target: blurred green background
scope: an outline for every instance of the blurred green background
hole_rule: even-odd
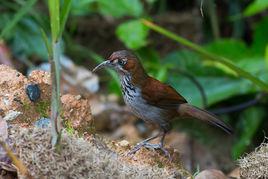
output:
[[[216,113],[233,127],[235,131],[231,148],[231,156],[236,159],[245,152],[260,144],[268,128],[267,115],[268,108],[266,95],[268,80],[268,0],[225,0],[221,1],[209,0],[126,0],[73,0],[71,6],[69,17],[62,38],[62,52],[69,56],[78,64],[83,65],[91,69],[98,63],[114,51],[124,49],[129,49],[133,51],[141,58],[144,65],[149,74],[164,82],[171,84],[178,91],[191,103],[197,106],[206,108]],[[42,34],[43,30],[51,40],[48,10],[46,1],[28,0],[0,0],[0,41],[10,47],[12,54],[17,61],[17,67],[24,72],[29,68],[48,60],[47,51]],[[184,43],[178,43],[175,38],[166,37],[165,34],[157,32],[143,22],[143,18],[155,23],[163,28],[191,41],[195,44],[199,44],[206,53],[211,53],[217,58],[223,58],[231,61],[234,66],[248,72],[253,77],[266,83],[266,87],[258,85],[257,81],[244,79],[239,72],[201,53]],[[186,122],[178,127],[183,130],[204,142],[213,134],[197,124]],[[115,78],[114,72],[102,74],[101,81],[109,93],[121,94],[116,80],[111,80],[109,73]]]

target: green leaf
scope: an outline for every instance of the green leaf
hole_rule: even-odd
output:
[[[227,99],[236,95],[240,95],[245,94],[256,91],[248,81],[244,80],[237,80],[229,78],[223,77],[216,77],[209,76],[205,77],[196,77],[196,79],[200,84],[203,88],[207,98],[207,102],[209,106],[216,103]],[[187,78],[183,76],[175,75],[173,74],[169,79],[168,83],[172,86],[186,98],[188,102],[196,106],[202,107],[203,103],[202,101],[202,97],[199,91],[193,82],[192,82]]]
[[[268,43],[266,46],[265,56],[266,66],[267,68],[265,69],[268,69]]]
[[[49,8],[50,20],[51,32],[52,36],[52,40],[53,42],[57,42],[59,37],[60,31],[60,1],[58,0],[49,0],[48,2]]]
[[[265,48],[268,43],[268,34],[267,36],[268,28],[268,17],[264,18],[259,22],[256,24],[253,35],[253,40],[251,48],[253,54],[258,55],[263,57],[263,56],[265,52]]]
[[[38,0],[28,0],[22,7],[14,16],[10,22],[9,20],[9,23],[5,26],[0,35],[0,39],[5,38],[7,36],[8,36],[11,31],[22,18],[23,16],[29,12],[36,2]]]
[[[27,56],[36,55],[42,58],[43,59],[47,59],[47,51],[41,35],[40,36],[40,32],[39,25],[34,21],[30,18],[23,18],[20,22],[15,28],[13,34],[13,36],[11,40],[11,44],[13,52],[18,55],[25,55]]]
[[[193,52],[189,50],[181,50],[179,51],[175,51],[170,53],[166,56],[164,57],[163,62],[165,64],[170,64],[175,70],[178,69],[183,71],[188,72],[193,75],[200,76],[223,76],[224,74],[223,72],[218,69],[214,68],[210,66],[205,66],[205,63],[202,61],[200,56],[194,52]]]
[[[268,91],[268,84],[257,77],[251,74],[238,66],[230,60],[224,57],[220,56],[217,55],[208,51],[202,47],[196,44],[195,44],[188,40],[180,36],[176,35],[176,34],[161,27],[145,19],[141,19],[142,23],[151,29],[171,39],[188,47],[191,48],[191,49],[204,57],[205,58],[201,58],[205,60],[209,59],[216,62],[220,63],[224,65],[233,71],[240,76],[250,81],[254,84],[260,87],[263,91]]]
[[[252,57],[252,55],[250,52],[251,50],[246,46],[244,42],[232,39],[220,39],[205,46],[205,49],[214,54],[230,59],[231,61],[236,63],[236,65],[243,69],[249,71],[247,72],[251,72],[254,71],[251,66],[246,65],[249,64],[255,66],[257,66],[255,64],[248,61],[248,60],[255,59],[257,64],[260,60],[255,57]],[[232,76],[237,76],[237,73],[233,71],[233,70],[219,62],[215,61],[206,61],[205,64],[209,66],[213,66],[218,68],[225,72],[227,74],[234,75]]]
[[[43,40],[45,44],[48,54],[49,58],[52,58],[53,52],[52,54],[52,49],[47,36],[44,30],[42,28],[40,29],[42,36]]]
[[[92,6],[95,1],[96,3],[96,0],[80,0],[78,1],[72,1],[71,13],[74,15],[80,15],[78,16],[87,15],[91,13],[91,12],[95,12],[94,11]]]
[[[238,127],[240,135],[238,138],[238,140],[234,145],[232,149],[232,156],[235,160],[236,159],[248,148],[251,143],[251,141],[258,129],[263,119],[264,119],[265,113],[263,109],[258,107],[251,107],[243,112],[240,116],[239,119]]]
[[[268,8],[268,1],[266,0],[255,0],[255,1],[248,5],[246,9],[244,10],[243,15],[246,16],[251,16],[261,12]]]
[[[143,11],[143,7],[141,2],[139,1],[141,0],[121,0],[111,1],[113,2],[106,0],[97,0],[99,7],[100,12],[104,15],[108,16],[112,16],[117,18],[125,16],[129,16],[138,17],[142,15]]]
[[[63,6],[61,11],[60,22],[60,31],[59,36],[61,37],[66,23],[70,10],[72,4],[72,0],[64,0]]]
[[[169,83],[173,86],[180,92],[192,103],[198,106],[201,106],[202,100],[200,92],[194,83],[182,73],[186,73],[185,72],[192,75],[200,84],[203,88],[205,92],[206,96],[208,100],[208,104],[211,105],[223,100],[225,100],[233,96],[239,95],[246,94],[258,91],[258,89],[253,86],[249,82],[244,79],[237,79],[230,76],[226,76],[225,72],[218,69],[213,68],[210,66],[205,66],[200,59],[201,57],[195,53],[191,51],[187,50],[182,50],[173,52],[164,57],[163,61],[165,65],[172,64],[173,74],[169,75]],[[252,73],[257,75],[264,80],[268,81],[268,73],[265,67],[265,62],[263,58],[245,58],[243,59],[237,59],[237,65],[241,68],[245,69]]]
[[[146,39],[148,35],[148,27],[144,26],[140,20],[130,20],[132,21],[128,21],[119,25],[116,30],[116,34],[118,37],[128,48],[133,49],[137,49],[142,47],[146,45],[147,44],[147,40]]]
[[[230,60],[235,62],[245,57],[249,56],[248,48],[247,48],[246,44],[242,41],[237,40],[233,39],[219,39],[221,40],[217,40],[205,46],[205,49],[218,55],[230,59]]]

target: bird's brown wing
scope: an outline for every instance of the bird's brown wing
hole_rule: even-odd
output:
[[[175,89],[168,85],[164,84],[157,80],[150,77],[149,78],[146,83],[142,88],[142,98],[146,100],[148,104],[158,107],[166,109],[175,109],[180,105],[178,104],[187,103],[183,96],[180,95]]]

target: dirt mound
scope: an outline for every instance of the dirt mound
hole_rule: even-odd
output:
[[[250,178],[254,179],[263,178],[267,178],[268,176],[268,143],[263,143],[253,152],[247,155],[239,160],[239,164],[241,169],[240,172],[241,177],[244,178]]]
[[[36,178],[46,177],[47,178],[171,178],[178,177],[180,174],[176,172],[175,173],[169,172],[172,171],[164,167],[160,167],[156,165],[148,165],[144,164],[134,165],[128,162],[123,161],[120,156],[108,148],[104,142],[97,138],[92,137],[91,142],[85,140],[74,135],[63,132],[62,137],[62,145],[61,152],[57,153],[52,149],[50,141],[50,134],[49,136],[50,129],[32,128],[27,128],[11,127],[9,136],[16,151],[18,156],[23,162],[29,170],[30,174]]]

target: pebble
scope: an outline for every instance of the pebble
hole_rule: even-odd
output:
[[[28,85],[27,85],[26,89],[26,93],[28,97],[32,102],[36,102],[40,97],[40,90],[38,85],[36,84],[30,84]]]

